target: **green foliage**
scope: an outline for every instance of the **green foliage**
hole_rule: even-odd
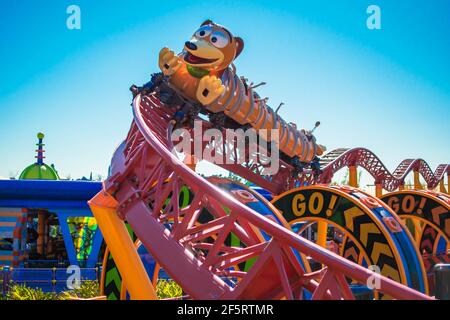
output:
[[[78,289],[76,289],[59,294],[58,299],[59,300],[68,300],[72,298],[78,298],[87,299],[96,297],[100,296],[100,290],[99,285],[97,281],[83,281]]]
[[[158,280],[156,293],[159,299],[175,298],[183,296],[182,295],[182,289],[175,281],[171,280],[160,279],[162,280]]]
[[[65,292],[59,293],[46,293],[41,290],[43,289],[27,287],[26,285],[12,284],[9,286],[10,290],[7,294],[3,296],[0,293],[0,300],[70,300],[74,298],[78,298],[87,299],[97,297],[100,295],[100,289],[97,281],[83,281],[80,288]],[[175,281],[162,279],[158,281],[156,291],[159,299],[179,298],[183,295],[182,289]]]
[[[46,293],[41,290],[43,289],[27,287],[26,285],[13,284],[9,286],[10,289],[8,293],[0,299],[1,300],[69,300],[73,298],[81,298],[85,299],[92,298],[96,297],[100,295],[99,285],[97,281],[82,281],[80,288],[58,294],[56,293]]]
[[[52,293],[45,293],[41,290],[43,289],[33,288],[28,287],[25,285],[13,284],[10,286],[10,290],[5,297],[5,300],[56,300],[56,294]]]

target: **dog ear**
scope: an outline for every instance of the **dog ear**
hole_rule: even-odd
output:
[[[213,21],[209,19],[207,20],[205,20],[201,25],[201,27],[206,25],[210,25],[213,24]]]
[[[242,52],[244,48],[244,41],[243,39],[239,37],[235,37],[236,45],[237,45],[235,58],[237,58]]]

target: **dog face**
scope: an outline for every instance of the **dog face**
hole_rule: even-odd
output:
[[[243,40],[239,37],[235,37],[225,28],[212,22],[211,20],[206,20],[194,34],[191,39],[192,40],[186,42],[184,48],[183,60],[189,65],[212,71],[219,71],[227,68],[238,56],[242,52],[244,44]]]

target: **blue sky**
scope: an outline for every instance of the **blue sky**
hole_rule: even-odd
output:
[[[142,0],[118,1],[40,1],[24,0],[12,2],[1,1],[0,9],[0,176],[7,177],[18,173],[34,160],[35,137],[38,130],[46,133],[47,162],[55,164],[61,175],[77,178],[90,173],[105,175],[113,149],[126,136],[131,120],[129,85],[146,83],[151,73],[157,72],[157,57],[160,49],[166,45],[178,52],[203,20],[210,18],[226,26],[245,40],[245,50],[236,62],[238,73],[255,82],[266,81],[267,85],[258,91],[275,107],[282,101],[286,103],[281,112],[282,116],[302,127],[311,128],[317,119],[323,123],[317,132],[318,141],[329,148],[362,146],[373,150],[392,171],[403,158],[422,157],[433,167],[450,160],[448,144],[450,137],[448,126],[450,118],[450,0],[421,1],[348,0],[344,1],[147,1]],[[71,3],[81,7],[82,30],[66,29],[66,9]],[[370,30],[366,27],[367,7],[372,4],[379,5],[382,15],[382,30]]]

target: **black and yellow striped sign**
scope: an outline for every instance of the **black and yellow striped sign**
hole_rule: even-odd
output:
[[[340,253],[354,262],[377,266],[383,275],[425,293],[427,288],[423,266],[420,262],[419,253],[413,243],[413,239],[392,211],[380,201],[356,189],[347,187],[329,186],[308,186],[287,192],[275,198],[272,202],[282,213],[285,219],[292,224],[302,221],[322,221],[337,228],[346,235],[345,240],[340,249]]]
[[[387,204],[398,215],[403,218],[415,218],[423,221],[429,224],[445,236],[447,240],[450,239],[450,203],[443,194],[426,191],[403,191],[391,193],[381,197],[381,200]]]
[[[379,198],[384,202],[401,218],[415,220],[421,222],[411,227],[411,231],[417,234],[416,238],[421,252],[424,256],[424,262],[427,272],[431,272],[434,265],[442,261],[434,258],[440,255],[447,255],[447,249],[450,248],[450,199],[447,194],[424,190],[405,190],[387,194]]]

